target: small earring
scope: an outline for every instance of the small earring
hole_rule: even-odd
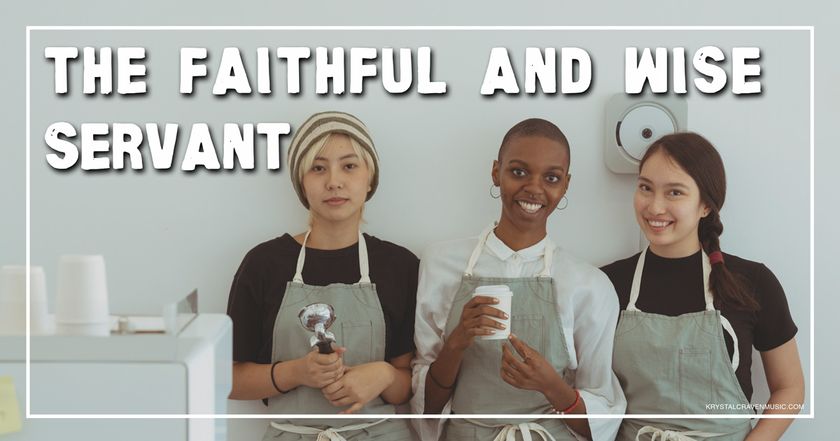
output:
[[[490,194],[491,198],[496,199],[497,199],[501,196],[501,192],[499,187],[495,185],[491,185],[490,190]],[[496,195],[494,195],[493,190],[495,188],[499,188],[499,193]]]
[[[561,207],[559,206],[555,209],[561,211],[567,208],[569,204],[569,202],[568,198],[564,195],[561,201],[565,200],[566,204]]]

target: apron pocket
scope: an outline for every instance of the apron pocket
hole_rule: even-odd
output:
[[[545,358],[550,360],[549,356],[546,352],[544,334],[545,330],[544,325],[544,317],[540,314],[523,314],[512,317],[511,322],[511,333],[515,335],[531,347],[537,350]]]
[[[365,321],[345,321],[341,323],[341,334],[337,343],[347,349],[344,355],[344,363],[348,366],[354,366],[375,361],[373,355],[373,325],[371,320]]]
[[[680,348],[679,353],[679,385],[681,412],[687,414],[707,414],[706,405],[710,403],[712,398],[711,365],[711,350],[702,348]]]

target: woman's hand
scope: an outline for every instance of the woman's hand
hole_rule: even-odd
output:
[[[425,383],[424,413],[440,413],[451,396],[464,354],[465,350],[470,347],[476,336],[488,335],[493,334],[495,329],[505,329],[504,325],[492,318],[508,319],[507,315],[502,311],[489,305],[498,304],[498,300],[492,297],[482,296],[475,296],[466,303],[462,309],[459,323],[447,337],[443,346],[436,359],[429,367]]]
[[[395,369],[388,362],[374,362],[346,368],[344,375],[338,380],[321,389],[324,396],[336,407],[351,406],[340,413],[345,414],[354,413],[362,409],[367,403],[381,394],[394,381]]]
[[[537,351],[512,334],[509,340],[519,357],[517,357],[507,344],[503,345],[501,376],[504,381],[517,388],[543,392],[552,389],[556,384],[565,382],[549,362]]]
[[[345,367],[343,364],[342,354],[347,350],[342,347],[338,347],[332,354],[320,354],[317,347],[313,347],[312,351],[303,357],[295,360],[295,377],[300,385],[316,388],[322,388],[340,379],[345,372]]]
[[[586,405],[577,391],[567,384],[561,376],[542,355],[512,334],[509,340],[519,357],[505,344],[503,348],[501,375],[503,380],[514,387],[541,392],[555,409],[565,409],[565,413],[586,414]],[[564,420],[572,430],[586,439],[592,440],[591,430],[587,419]]]
[[[464,305],[459,323],[448,338],[445,344],[455,351],[464,351],[470,346],[476,336],[489,335],[494,333],[496,329],[503,330],[506,326],[490,317],[496,317],[500,319],[508,319],[507,314],[500,310],[488,305],[498,304],[498,299],[492,297],[482,296],[476,296]]]

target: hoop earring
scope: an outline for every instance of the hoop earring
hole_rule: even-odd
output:
[[[495,185],[491,185],[490,190],[490,194],[491,198],[496,199],[500,198],[501,194],[500,188]],[[499,193],[498,195],[494,195],[492,190],[495,188],[499,188]]]
[[[556,210],[561,211],[567,208],[569,204],[569,202],[568,198],[564,195],[561,201],[565,200],[566,204],[561,207],[559,206],[555,208]]]

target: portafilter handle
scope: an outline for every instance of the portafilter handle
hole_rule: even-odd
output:
[[[323,303],[314,303],[303,307],[299,313],[300,324],[306,329],[315,333],[310,343],[318,347],[319,353],[324,354],[328,354],[334,352],[332,344],[335,340],[334,335],[327,330],[334,322],[336,317],[333,306]]]

